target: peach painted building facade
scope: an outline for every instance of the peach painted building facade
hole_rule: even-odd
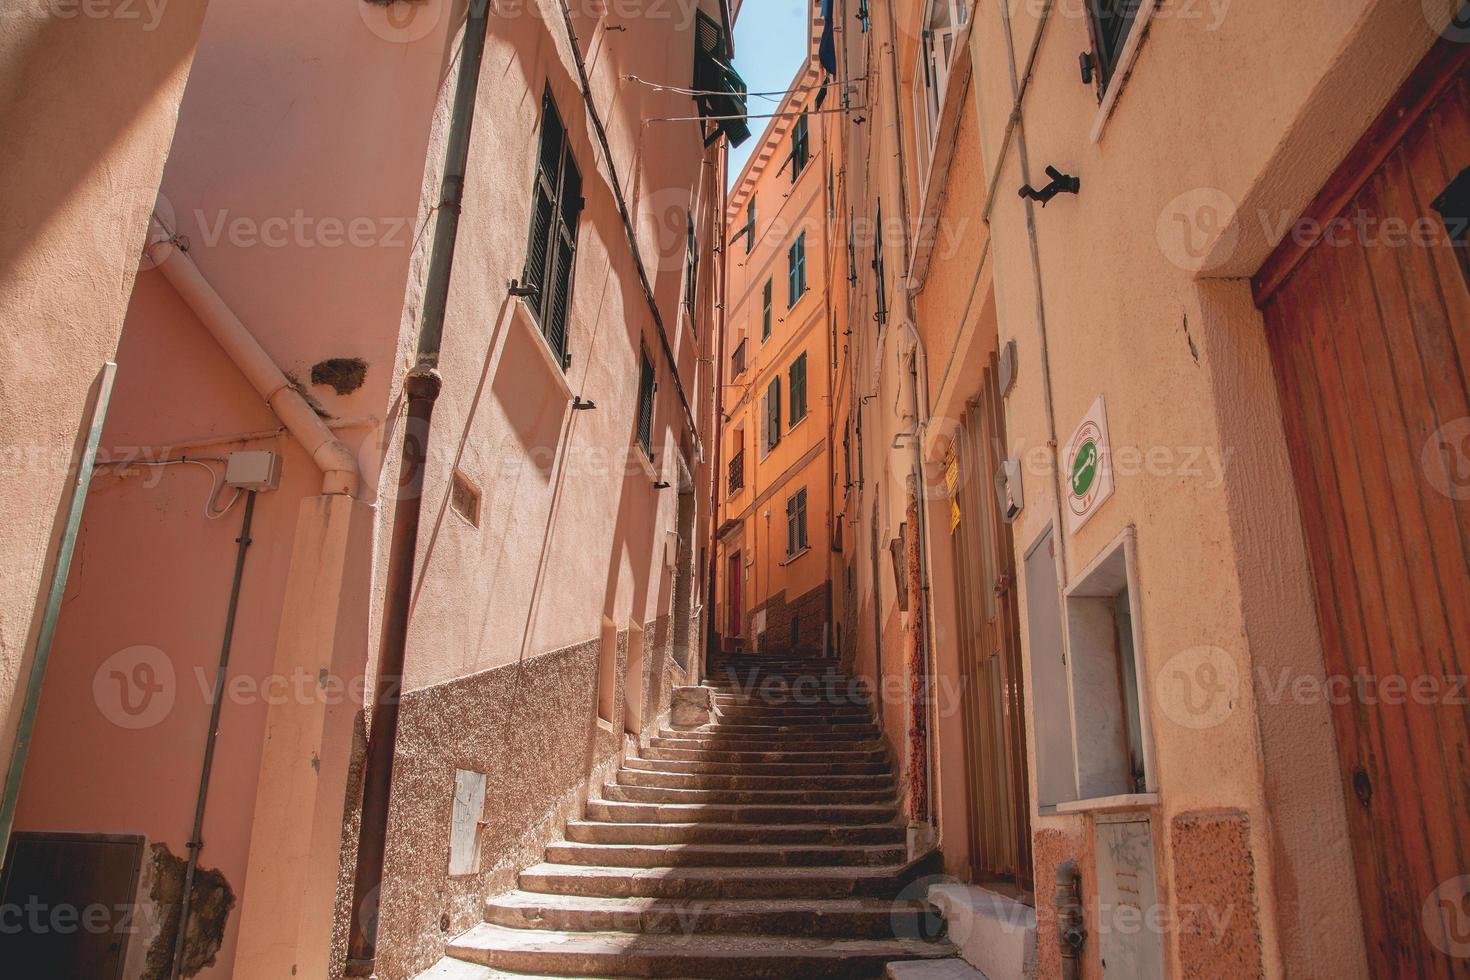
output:
[[[312,8],[223,0],[211,6],[188,70],[202,9],[174,3],[147,45],[113,28],[84,67],[126,79],[109,119],[88,117],[88,144],[32,150],[66,172],[111,168],[52,200],[13,247],[8,287],[38,293],[5,314],[58,313],[59,289],[27,272],[71,246],[47,239],[47,222],[77,210],[109,215],[135,183],[145,204],[104,242],[108,260],[70,318],[112,334],[65,341],[24,332],[5,358],[5,385],[21,377],[26,343],[65,363],[30,402],[69,447],[100,361],[117,348],[117,371],[19,795],[13,843],[87,866],[77,847],[106,843],[113,891],[136,913],[120,976],[167,977],[188,854],[199,853],[181,976],[341,976],[353,920],[376,921],[376,976],[406,979],[431,966],[585,801],[590,787],[667,714],[671,687],[701,675],[704,568],[698,545],[710,523],[713,400],[726,142],[693,99],[636,80],[688,88],[711,60],[727,63],[730,11],[717,2],[657,16],[476,5],[348,3]],[[353,901],[367,728],[395,594],[408,610],[382,888]],[[455,97],[477,18],[485,29],[461,205],[444,170],[461,131]],[[62,486],[55,475],[25,492],[37,504],[7,548],[36,571]],[[459,213],[439,343],[425,347],[439,229],[448,210]],[[13,696],[35,581],[6,599],[4,698]],[[395,587],[393,535],[406,496],[419,503],[405,588]],[[39,74],[7,17],[5,71]],[[431,428],[408,411],[426,388],[438,390]],[[97,149],[126,138],[117,161]],[[51,31],[101,31],[84,21]]]
[[[1466,961],[1465,702],[1450,694],[1470,672],[1463,609],[1470,608],[1466,358],[1470,36],[1458,3],[996,4],[916,0],[835,0],[840,72],[863,119],[846,118],[838,207],[878,230],[858,247],[847,356],[856,480],[840,514],[850,533],[835,576],[848,600],[838,621],[853,668],[881,690],[882,725],[902,760],[911,820],[937,839],[957,886],[933,892],[966,956],[990,976],[1136,977],[1461,976]]]
[[[731,192],[725,213],[726,303],[720,493],[716,545],[717,595],[715,624],[728,648],[829,648],[831,521],[831,361],[836,323],[830,301],[831,211],[835,161],[817,103],[819,74],[814,65],[800,70]]]

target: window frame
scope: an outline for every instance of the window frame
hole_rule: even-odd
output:
[[[789,415],[787,426],[788,430],[793,428],[809,415],[809,404],[807,394],[807,383],[808,379],[807,366],[808,362],[807,353],[804,351],[793,359],[788,367],[788,397]],[[798,386],[798,367],[800,382]],[[798,406],[798,392],[800,397]]]
[[[969,9],[964,0],[926,0],[923,8],[919,39],[917,47],[915,76],[918,80],[915,93],[919,101],[920,117],[924,124],[925,140],[924,149],[927,157],[932,157],[935,149],[944,102],[953,67],[960,51],[960,36],[968,23]],[[948,10],[949,24],[937,30],[930,26],[938,9]]]
[[[656,370],[645,345],[640,344],[640,366],[635,441],[651,463],[654,459],[652,446],[653,426],[656,411],[656,395],[657,389]]]
[[[807,292],[809,288],[806,269],[806,232],[801,231],[788,249],[788,309],[792,309]]]
[[[763,344],[771,338],[773,330],[773,277],[768,276],[763,287],[762,298],[762,323],[761,340]]]
[[[1087,15],[1086,19],[1091,43],[1098,100],[1101,102],[1123,62],[1129,40],[1140,20],[1139,15],[1145,4],[1152,6],[1152,0],[1086,0]],[[1122,22],[1116,29],[1105,27],[1103,17],[1119,16],[1116,7],[1131,8],[1121,14]]]
[[[762,394],[760,405],[762,416],[762,458],[769,455],[780,444],[782,437],[782,405],[781,378],[779,374],[768,383],[766,391]]]
[[[787,497],[786,506],[787,532],[787,545],[786,558],[790,560],[810,549],[807,503],[807,487],[801,487]]]
[[[806,168],[811,159],[810,148],[809,113],[804,108],[792,127],[790,156],[792,184],[796,183]]]
[[[531,194],[530,223],[522,282],[536,290],[524,300],[541,336],[565,371],[571,366],[570,340],[580,217],[585,204],[582,194],[584,184],[572,150],[570,135],[548,84],[544,92]],[[560,144],[555,151],[557,172],[548,173],[550,122],[555,123]],[[542,262],[538,266],[536,245],[544,198],[550,213],[545,219]],[[554,277],[565,262],[565,282],[558,309],[556,284],[545,281]],[[560,336],[554,336],[559,325]]]
[[[745,245],[745,254],[749,255],[753,250],[756,238],[756,224],[757,220],[756,203],[756,196],[753,191],[747,203],[746,214],[746,224],[744,229]]]
[[[695,313],[697,309],[699,261],[699,246],[692,208],[687,214],[687,228],[685,270],[686,278],[684,299],[689,311],[691,332],[698,335]]]

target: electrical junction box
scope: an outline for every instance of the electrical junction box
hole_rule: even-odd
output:
[[[1014,522],[1024,507],[1024,494],[1021,465],[1019,459],[1009,459],[1002,462],[994,477],[995,488],[1000,509],[1004,519],[1008,523]]]
[[[278,454],[268,451],[240,451],[230,453],[226,461],[225,484],[238,489],[250,491],[271,491],[278,488],[280,480],[280,458]]]

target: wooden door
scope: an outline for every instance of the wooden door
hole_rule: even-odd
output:
[[[996,384],[996,364],[993,356],[976,402],[967,411],[948,461],[951,507],[950,531],[955,563],[962,678],[962,716],[968,753],[966,772],[971,870],[974,880],[1002,878],[1032,889],[1031,845],[1016,577],[1011,529],[1001,515],[993,478],[1004,459],[1005,438],[1002,410]]]
[[[729,619],[728,624],[728,634],[733,637],[740,637],[743,633],[743,618],[741,582],[742,569],[740,552],[736,551],[730,555],[728,562],[727,581]]]
[[[1470,717],[1464,679],[1470,672],[1470,301],[1461,258],[1432,203],[1470,163],[1470,98],[1465,45],[1436,49],[1318,198],[1310,215],[1316,221],[1342,218],[1322,241],[1287,244],[1255,280],[1269,338],[1313,573],[1327,672],[1344,696],[1330,698],[1371,969],[1379,977],[1470,977]]]

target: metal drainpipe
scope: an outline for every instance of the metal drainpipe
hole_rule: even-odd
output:
[[[1078,980],[1081,972],[1081,953],[1087,937],[1081,894],[1081,878],[1075,861],[1067,860],[1057,867],[1055,880],[1054,902],[1058,925],[1058,943],[1060,947],[1062,980]]]
[[[187,844],[189,854],[182,888],[180,913],[169,975],[170,980],[177,980],[183,968],[188,932],[188,922],[192,904],[192,890],[197,871],[200,852],[204,845],[202,833],[206,810],[209,786],[220,724],[225,684],[227,678],[246,555],[251,543],[250,535],[257,493],[253,490],[247,493],[240,534],[237,538],[237,550],[212,698],[210,719],[206,733],[205,748],[196,797],[196,804],[190,838]]]
[[[354,880],[346,976],[373,976],[377,944],[378,906],[383,875],[392,775],[427,453],[433,409],[443,382],[437,372],[482,61],[488,24],[489,0],[471,0],[463,39],[446,149],[439,205],[427,279],[415,365],[405,381],[407,408],[386,584],[385,605],[377,681],[365,762],[360,834]]]
[[[719,542],[721,489],[728,474],[722,471],[724,443],[724,378],[728,319],[726,314],[728,243],[725,239],[725,211],[729,200],[726,184],[728,155],[722,153],[715,177],[719,201],[714,223],[714,232],[720,245],[719,261],[715,263],[718,280],[718,325],[714,332],[715,374],[711,502],[709,548],[708,599],[709,621],[705,630],[706,640],[703,660],[698,677],[690,680],[702,683],[707,675],[708,663],[717,651],[713,649],[716,637],[724,636],[719,620],[718,589],[718,572],[721,565]],[[722,563],[728,572],[728,560]],[[728,605],[724,611],[729,614]]]

